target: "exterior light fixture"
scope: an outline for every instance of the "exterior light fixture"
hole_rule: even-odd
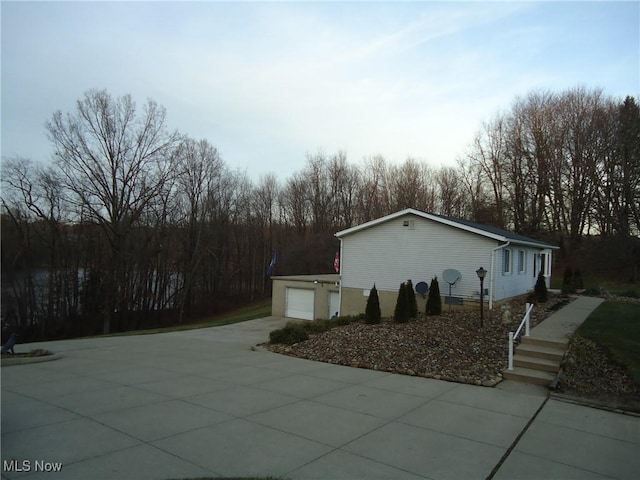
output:
[[[477,275],[480,280],[480,308],[481,312],[480,321],[481,328],[483,328],[484,318],[483,308],[484,300],[483,298],[484,294],[484,290],[483,283],[486,276],[487,271],[482,267],[475,271]]]

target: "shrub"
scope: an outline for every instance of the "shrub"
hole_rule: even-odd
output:
[[[333,321],[334,326],[344,326],[348,325],[354,321],[354,317],[350,316],[340,316],[342,317],[337,317],[331,320]]]
[[[375,324],[380,323],[381,319],[381,313],[379,301],[378,294],[375,284],[374,284],[367,301],[365,313],[365,323],[370,324]]]
[[[570,294],[574,293],[579,289],[583,289],[584,287],[582,276],[579,270],[574,270],[573,271],[571,267],[567,267],[564,273],[563,282],[561,290],[563,294]]]
[[[623,297],[633,298],[635,299],[640,298],[640,295],[634,290],[628,290],[619,294]]]
[[[345,326],[363,320],[365,316],[364,314],[359,314],[357,315],[350,315],[337,317],[332,319],[333,326]]]
[[[426,307],[426,311],[427,315],[437,315],[441,314],[442,310],[442,305],[439,287],[437,276],[431,280]]]
[[[402,282],[400,286],[398,293],[396,304],[394,312],[394,318],[396,322],[401,323],[405,323],[409,320],[410,316],[410,307],[408,303],[407,287],[406,283]]]
[[[318,319],[313,321],[304,323],[305,324],[299,324],[306,332],[311,333],[321,333],[329,330],[335,325],[334,320],[322,319]]]
[[[584,288],[584,284],[580,270],[575,269],[574,274],[574,284],[575,288],[580,290]]]
[[[28,357],[37,357],[53,355],[53,353],[52,352],[45,349],[35,349],[30,351],[25,355]]]
[[[413,285],[410,279],[406,283],[406,289],[405,291],[408,298],[408,302],[410,315],[411,318],[416,318],[418,314],[418,306],[416,296]]]
[[[307,331],[302,324],[299,323],[289,322],[282,328],[272,331],[269,336],[270,340],[270,343],[280,343],[282,344],[291,345],[308,339],[308,335]]]
[[[566,267],[563,278],[563,282],[561,290],[563,294],[568,294],[575,293],[576,289],[574,279],[574,273],[571,267]]]
[[[587,289],[584,291],[584,295],[589,296],[600,296],[605,294],[604,290],[599,286],[594,286],[596,287],[591,287]]]
[[[540,272],[537,279],[534,289],[535,298],[537,302],[542,303],[546,302],[548,299],[548,293],[544,276],[542,272]]]

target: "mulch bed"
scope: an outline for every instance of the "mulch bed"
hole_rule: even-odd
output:
[[[334,328],[326,332],[310,336],[308,340],[290,346],[280,345],[266,345],[273,351],[302,358],[330,363],[477,385],[494,386],[502,380],[502,370],[507,367],[508,351],[508,332],[517,330],[525,312],[525,299],[519,299],[485,313],[484,328],[480,328],[480,315],[478,310],[450,310],[445,305],[440,316],[427,316],[423,314],[403,325],[386,318],[379,325],[368,325],[361,322]],[[531,328],[548,316],[548,309],[567,299],[552,296],[548,302],[534,307],[531,320]]]
[[[640,385],[634,382],[624,368],[612,361],[604,348],[600,346],[591,340],[576,334],[572,338],[569,350],[565,356],[563,370],[560,379],[559,394],[615,409],[625,410],[640,413]]]
[[[5,353],[1,354],[1,359],[14,358],[30,358],[46,356],[53,355],[53,353],[47,350],[41,349],[35,349],[37,350],[32,350],[28,352],[24,352],[12,354],[10,353]],[[19,348],[19,344],[18,346],[15,348]]]

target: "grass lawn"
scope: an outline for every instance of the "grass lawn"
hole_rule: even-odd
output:
[[[193,323],[178,325],[170,327],[131,331],[111,334],[100,336],[117,336],[140,335],[162,333],[212,327],[226,325],[269,316],[271,315],[271,299],[267,299],[242,308]]]
[[[631,283],[627,282],[616,281],[586,274],[583,277],[584,288],[588,290],[601,290],[613,295],[628,296],[636,297],[640,296],[640,282]],[[556,288],[560,289],[562,286],[563,276],[559,275],[555,280]],[[553,276],[552,278],[552,284],[554,281]]]
[[[625,367],[635,383],[640,383],[640,305],[620,302],[607,301],[601,304],[585,321],[578,329],[577,333],[594,341],[608,350],[613,360],[617,363]]]

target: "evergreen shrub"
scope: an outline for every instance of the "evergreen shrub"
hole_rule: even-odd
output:
[[[535,300],[540,303],[545,303],[548,299],[548,292],[544,276],[542,272],[540,272],[537,279],[534,289]]]
[[[431,281],[427,299],[426,310],[427,315],[440,315],[442,311],[442,304],[437,276]]]
[[[567,266],[565,270],[563,280],[561,291],[564,294],[571,294],[576,292],[576,289],[574,281],[574,273],[571,267]]]
[[[410,318],[416,318],[418,314],[418,306],[416,296],[413,285],[410,279],[406,283],[406,287],[405,292],[408,298],[408,302],[410,315]]]
[[[394,320],[398,323],[405,323],[409,321],[410,315],[410,309],[406,283],[402,282],[400,286],[398,293],[396,304],[394,312]]]
[[[367,301],[364,320],[368,324],[375,324],[380,323],[381,319],[381,313],[379,299],[377,289],[374,283]]]

